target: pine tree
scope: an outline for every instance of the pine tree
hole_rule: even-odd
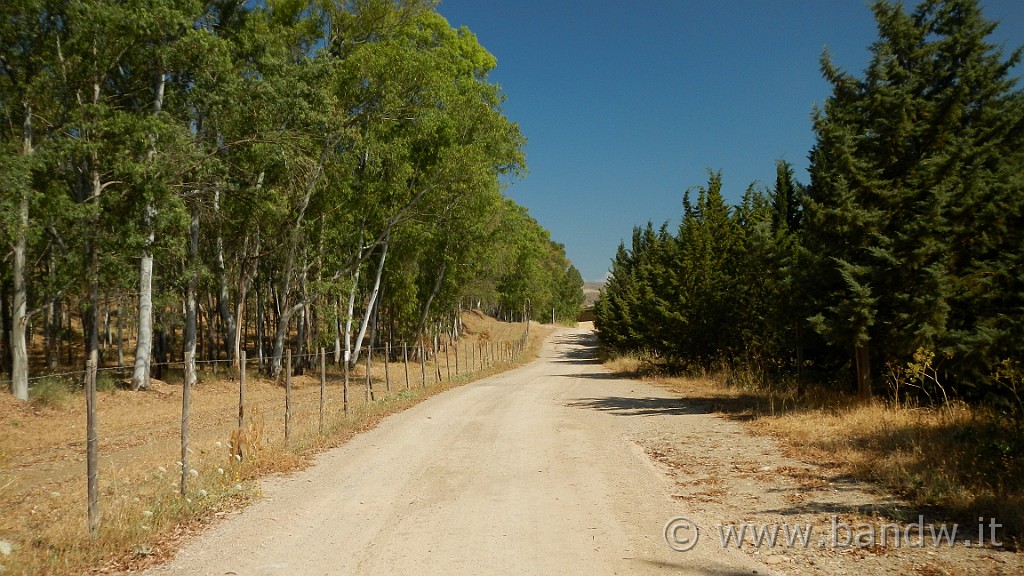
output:
[[[974,0],[929,0],[908,15],[901,5],[879,1],[873,5],[880,38],[872,47],[872,59],[862,79],[836,69],[825,55],[822,72],[833,86],[833,93],[815,119],[816,144],[811,156],[811,186],[807,193],[805,242],[820,284],[812,324],[833,344],[853,350],[859,393],[871,394],[873,361],[908,358],[919,347],[951,353],[974,348],[965,333],[983,334],[963,313],[980,303],[968,294],[980,284],[966,280],[982,261],[991,273],[1006,253],[1008,224],[1020,216],[1019,194],[1013,195],[1012,174],[1019,165],[1020,98],[1007,74],[1018,54],[1004,62],[998,49],[982,41],[993,30]]]

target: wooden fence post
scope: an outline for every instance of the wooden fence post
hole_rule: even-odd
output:
[[[343,362],[344,366],[343,373],[344,371],[343,390],[343,413],[347,416],[349,412],[349,382],[350,372],[348,359],[346,358]]]
[[[445,344],[444,347],[445,351],[446,367],[447,378],[450,383],[451,381],[451,368],[450,361],[448,344]]]
[[[372,366],[371,358],[372,354],[372,347],[368,345],[365,357],[366,359],[366,373],[365,394],[367,403],[375,400],[372,384],[371,370]]]
[[[408,363],[408,354],[407,345],[404,341],[402,344],[403,354],[403,359],[405,375],[406,389],[409,390],[410,388],[410,383]]]
[[[246,353],[244,350],[240,352],[239,367],[239,392],[238,415],[238,427],[241,428],[244,426],[245,400],[246,374]]]
[[[190,473],[189,458],[189,434],[190,412],[190,391],[195,372],[194,355],[193,351],[186,351],[184,358],[184,373],[181,422],[181,468],[180,495],[185,496],[187,492],[188,477]]]
[[[391,350],[390,347],[390,342],[385,342],[384,359],[385,379],[386,389],[386,393],[389,394],[391,393],[391,387],[389,371],[389,363]]]
[[[421,388],[426,386],[425,357],[425,345],[421,341],[420,346],[420,354],[421,376]]]
[[[286,350],[286,367],[285,390],[285,425],[284,429],[285,437],[285,444],[288,445],[290,438],[291,401],[292,373],[292,364],[291,349]]]
[[[98,440],[96,406],[96,383],[98,364],[98,352],[94,350],[89,355],[85,380],[87,412],[87,475],[88,497],[88,527],[90,538],[95,539],[98,535],[98,531],[100,519],[99,506],[98,473]]]
[[[442,381],[442,377],[440,363],[440,351],[438,339],[435,337],[432,342],[433,349],[434,363],[434,372],[436,376],[436,382],[439,383]]]
[[[319,431],[322,436],[323,433],[323,429],[326,393],[326,364],[325,360],[326,356],[325,350],[322,346],[320,349],[320,395],[319,418]]]

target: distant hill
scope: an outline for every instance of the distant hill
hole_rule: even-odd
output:
[[[584,308],[591,308],[594,306],[600,290],[603,286],[605,282],[585,282],[583,287],[585,298]]]

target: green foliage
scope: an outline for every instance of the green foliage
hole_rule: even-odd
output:
[[[696,204],[686,194],[682,221],[675,237],[664,227],[656,232],[652,224],[634,230],[631,249],[620,246],[609,277],[595,308],[596,322],[603,344],[619,351],[643,351],[660,355],[676,367],[710,366],[719,362],[780,366],[789,363],[794,344],[786,318],[792,299],[787,296],[787,269],[795,249],[788,223],[796,223],[797,205],[772,203],[764,192],[750,188],[742,205],[731,209],[723,202],[721,173],[711,172],[707,186],[697,189]],[[789,167],[783,164],[783,173],[788,175],[781,184],[795,190]],[[790,192],[779,190],[774,197],[796,197]]]
[[[824,75],[833,85],[833,95],[814,119],[817,144],[812,152],[811,183],[806,196],[805,246],[814,247],[809,264],[821,285],[810,294],[818,311],[811,320],[814,328],[836,346],[869,346],[875,359],[910,359],[918,348],[956,353],[945,369],[957,379],[961,391],[984,378],[1011,349],[1019,349],[1021,297],[1020,275],[1007,274],[1019,258],[1022,237],[1018,226],[1024,211],[1020,193],[1021,137],[1018,127],[1024,118],[1024,99],[1007,73],[1020,54],[1003,59],[1000,49],[984,41],[995,25],[984,20],[978,3],[969,0],[925,1],[910,15],[899,5],[878,1],[873,6],[881,38],[872,48],[872,59],[862,79],[837,70],[825,57]]]
[[[36,263],[28,273],[29,308],[40,311],[54,302],[86,319],[104,301],[114,301],[130,323],[142,255],[153,255],[156,327],[168,335],[181,327],[181,302],[187,286],[196,285],[202,310],[229,348],[227,324],[242,325],[237,310],[255,316],[258,294],[265,331],[299,338],[288,345],[330,345],[346,319],[349,289],[357,290],[355,315],[365,317],[378,309],[368,301],[379,259],[387,247],[379,315],[391,338],[411,339],[431,333],[466,301],[518,310],[531,301],[535,317],[545,318],[553,307],[561,320],[575,320],[583,282],[545,230],[500,192],[503,180],[525,174],[524,137],[500,110],[505,95],[487,77],[497,62],[467,29],[452,29],[429,0],[336,2],[281,0],[257,3],[176,1],[62,3],[45,0],[19,0],[0,7],[0,118],[0,202],[5,246],[20,232],[13,218],[22,199],[29,198],[28,261]],[[200,220],[199,259],[189,257],[189,222],[194,213]],[[10,277],[6,258],[0,276]]]
[[[799,186],[786,162],[777,163],[775,187],[770,193],[750,188],[739,206],[728,208],[721,199],[721,175],[713,173],[693,204],[688,194],[678,235],[656,234],[651,225],[634,231],[631,248],[620,246],[595,312],[602,342],[613,350],[648,350],[677,365],[709,367],[721,362],[799,375],[808,367],[824,370],[855,366],[870,392],[871,366],[888,366],[895,379],[936,403],[953,397],[990,402],[1009,415],[1021,412],[1019,367],[1013,362],[1024,345],[1024,275],[1020,274],[1024,250],[1024,97],[1010,71],[1021,59],[1020,49],[1006,56],[986,39],[996,25],[985,20],[976,0],[925,0],[909,14],[901,4],[878,0],[872,6],[880,33],[863,78],[841,71],[824,55],[821,72],[832,85],[832,95],[814,115],[815,146],[811,152],[810,186]]]

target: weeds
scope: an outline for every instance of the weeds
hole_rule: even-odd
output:
[[[292,433],[289,445],[284,445],[282,430],[282,391],[271,382],[254,377],[247,383],[244,427],[237,428],[237,382],[209,378],[193,389],[190,468],[187,495],[180,497],[180,386],[156,381],[150,391],[128,393],[117,389],[113,374],[99,382],[101,524],[97,539],[90,540],[86,527],[83,419],[84,403],[79,382],[41,379],[33,387],[33,402],[29,406],[0,395],[0,541],[12,544],[11,555],[0,554],[0,572],[14,574],[72,574],[134,570],[170,557],[178,542],[217,515],[261,496],[259,478],[266,473],[291,471],[305,466],[317,451],[335,446],[389,414],[407,408],[437,392],[508,368],[508,363],[453,378],[454,382],[430,382],[421,389],[417,365],[410,390],[405,390],[403,374],[401,389],[369,405],[362,403],[361,376],[353,373],[349,415],[342,414],[339,375],[331,376],[322,435],[319,429],[319,378],[306,376],[294,380]],[[521,335],[523,326],[469,317],[466,328],[500,339]],[[531,347],[525,357],[535,357],[544,333],[531,330]],[[383,390],[383,367],[374,366],[373,378]],[[61,410],[38,410],[39,406],[57,407]],[[391,377],[394,385],[397,371],[392,367]]]
[[[35,405],[59,409],[64,408],[71,402],[73,395],[72,390],[66,381],[59,377],[46,377],[36,381],[29,389],[30,399]]]
[[[750,430],[778,438],[802,460],[836,468],[842,473],[879,484],[907,498],[911,504],[941,509],[953,517],[971,521],[979,515],[1000,518],[1007,536],[1019,542],[1024,532],[1024,431],[1012,415],[1017,407],[978,407],[949,398],[941,381],[934,354],[920,349],[910,364],[900,367],[890,366],[892,400],[863,401],[823,386],[811,386],[799,395],[795,383],[768,379],[754,371],[723,368],[697,378],[656,376],[650,379],[682,394],[711,399],[713,408],[729,417],[747,421]],[[617,358],[605,364],[614,372],[636,378],[641,360]],[[1004,385],[1022,391],[1020,366],[1009,362],[1002,376]]]

